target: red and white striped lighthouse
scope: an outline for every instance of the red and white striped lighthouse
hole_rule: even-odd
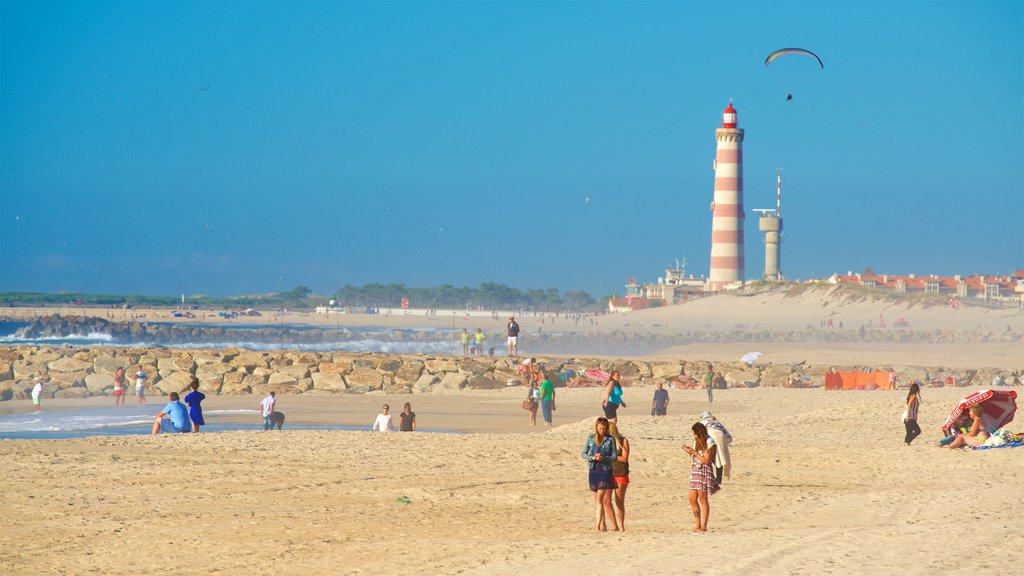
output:
[[[742,153],[743,130],[738,128],[737,114],[731,102],[723,113],[723,127],[716,130],[717,146],[715,164],[714,200],[711,205],[712,216],[712,236],[710,260],[710,271],[707,290],[718,291],[727,285],[744,279],[744,263]]]

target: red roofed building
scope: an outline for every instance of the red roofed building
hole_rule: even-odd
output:
[[[972,299],[994,303],[1011,303],[1024,302],[1024,270],[1018,270],[1012,275],[979,275],[965,276],[957,275],[944,277],[933,275],[928,276],[876,274],[869,267],[863,274],[833,274],[828,280],[833,284],[852,284],[899,293],[929,293],[953,296],[962,299]]]

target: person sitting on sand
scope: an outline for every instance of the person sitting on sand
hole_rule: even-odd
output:
[[[186,406],[179,401],[179,396],[177,392],[171,392],[169,395],[169,402],[156,417],[154,423],[152,430],[151,435],[155,435],[162,431],[166,433],[184,433],[192,431],[191,421]]]
[[[972,424],[968,432],[957,434],[955,439],[946,446],[948,448],[957,448],[965,446],[982,446],[990,435],[984,423],[982,413],[982,409],[980,405],[975,405],[970,407],[969,412],[972,419]]]

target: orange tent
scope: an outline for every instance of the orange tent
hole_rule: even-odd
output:
[[[858,389],[862,390],[876,387],[880,389],[891,389],[895,386],[891,381],[890,372],[830,372],[825,375],[824,383],[825,389],[841,389],[845,390]]]

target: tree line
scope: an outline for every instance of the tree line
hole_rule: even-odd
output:
[[[581,290],[569,291],[563,294],[556,288],[522,290],[498,283],[488,282],[475,287],[458,287],[447,284],[435,287],[410,287],[403,284],[390,284],[370,283],[360,287],[347,285],[339,289],[334,296],[340,306],[381,307],[399,307],[403,298],[408,298],[410,308],[519,310],[553,311],[557,310],[576,311],[588,311],[597,308],[597,302],[590,294]]]
[[[371,283],[360,287],[347,285],[337,290],[333,297],[337,305],[347,307],[399,308],[403,299],[407,297],[412,308],[566,311],[587,311],[599,308],[596,300],[588,293],[580,290],[561,293],[555,288],[521,290],[502,284],[488,282],[476,287],[457,287],[447,284],[435,287],[410,287],[403,284],[389,284]],[[64,292],[50,294],[33,292],[1,292],[0,306],[33,306],[150,307],[176,308],[182,306],[181,296],[120,295]],[[315,295],[307,286],[298,286],[291,290],[256,296],[222,297],[196,296],[185,298],[185,308],[260,308],[269,309],[283,307],[294,309],[309,309],[326,304],[329,297]]]

